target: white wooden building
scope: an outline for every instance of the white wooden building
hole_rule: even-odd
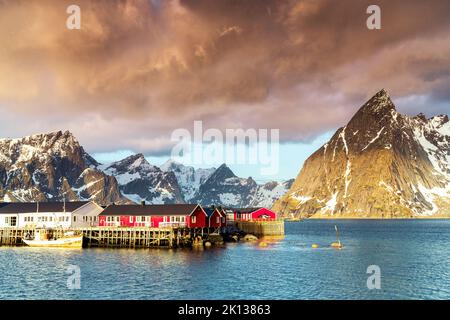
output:
[[[74,202],[39,202],[17,203],[0,203],[0,228],[9,227],[33,227],[56,228],[76,228],[94,226],[98,226],[98,216],[104,209],[93,201],[76,201]]]

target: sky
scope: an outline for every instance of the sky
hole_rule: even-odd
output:
[[[351,0],[257,0],[251,1],[159,0],[94,0],[0,0],[0,137],[16,137],[58,130],[70,130],[89,153],[103,162],[117,160],[124,155],[140,152],[155,164],[161,164],[170,157],[176,143],[171,138],[176,129],[192,130],[195,121],[202,121],[204,129],[214,129],[224,133],[229,129],[279,129],[279,163],[277,172],[262,175],[259,164],[229,164],[241,176],[251,176],[261,180],[281,180],[295,177],[305,159],[331,136],[336,129],[346,124],[353,114],[365,101],[382,88],[387,89],[400,112],[412,115],[422,112],[429,116],[448,112],[450,105],[450,3],[446,0],[393,0],[379,1]],[[366,7],[376,3],[381,9],[381,30],[368,30]],[[66,28],[67,6],[77,4],[81,10],[81,27],[78,31]]]

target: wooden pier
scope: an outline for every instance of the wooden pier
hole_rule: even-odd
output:
[[[284,236],[284,220],[280,219],[274,220],[261,220],[239,221],[236,222],[237,228],[245,232],[245,233],[252,234],[259,237],[266,236]]]
[[[159,228],[137,227],[128,228],[116,227],[90,227],[92,228],[70,229],[54,229],[47,231],[56,238],[61,238],[65,232],[73,231],[84,236],[83,247],[108,247],[131,248],[150,248],[154,247],[169,248],[188,246],[192,245],[192,240],[196,237],[205,235],[205,233],[197,230],[191,230],[183,228]],[[22,239],[27,236],[34,238],[35,229],[23,228],[0,228],[0,245],[19,246],[24,245]]]

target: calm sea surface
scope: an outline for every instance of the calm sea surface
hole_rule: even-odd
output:
[[[225,248],[217,248],[201,250],[172,250],[86,249],[82,250],[46,249],[19,247],[0,247],[0,299],[392,299],[450,299],[450,220],[370,221],[311,221],[296,223],[286,223],[286,235],[284,239],[270,242],[268,247],[262,248],[253,243],[227,244]],[[366,271],[369,265],[378,265],[381,269],[381,290],[368,290],[366,283],[369,275]],[[81,290],[71,290],[67,288],[68,270],[69,265],[79,265]],[[339,226],[344,249],[339,251],[326,247],[335,240],[334,223]],[[320,245],[320,249],[310,249],[313,242]]]

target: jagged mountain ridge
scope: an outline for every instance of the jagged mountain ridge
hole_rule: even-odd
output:
[[[169,160],[159,168],[149,163],[142,154],[136,154],[108,165],[102,165],[89,155],[70,132],[57,131],[51,133],[34,135],[17,139],[0,139],[0,201],[59,201],[63,199],[69,200],[95,200],[100,204],[142,202],[161,204],[198,202],[204,205],[217,204],[225,206],[248,206],[259,205],[270,206],[283,188],[287,189],[285,184],[274,182],[259,186],[251,179],[244,179],[236,177],[227,166],[222,166],[220,170],[215,168],[197,169]],[[230,192],[224,189],[229,181],[221,173],[223,167],[227,169],[237,185],[242,184],[242,188],[232,188]],[[232,192],[239,193],[232,197],[222,196],[218,193],[219,187],[213,191],[206,187],[200,188],[209,180],[208,185],[222,186],[220,190],[228,195]],[[242,201],[230,201],[236,198],[242,198]],[[220,203],[214,199],[224,199]],[[244,181],[253,181],[250,185]]]
[[[427,119],[421,114],[413,118],[398,113],[387,92],[383,89],[362,106],[345,127],[339,128],[330,140],[306,160],[303,167],[289,191],[273,205],[273,209],[285,215],[298,215],[304,217],[334,217],[369,218],[445,216],[450,214],[450,127],[447,114]]]
[[[144,201],[154,204],[162,204],[185,203],[176,177],[173,172],[166,172],[157,167],[150,164],[145,158],[143,154],[137,154],[128,157],[120,161],[108,165],[103,171],[109,175],[114,176],[117,180],[119,184],[121,192],[128,198],[137,203]]]
[[[274,201],[286,192],[292,184],[293,180],[278,182],[273,181],[260,185],[255,182],[251,177],[247,178],[239,178],[232,172],[230,168],[223,164],[201,185],[197,194],[194,198],[194,202],[212,205],[217,205],[226,204],[231,207],[270,207]]]
[[[190,166],[186,166],[173,160],[167,160],[160,168],[150,165],[141,154],[128,157],[104,168],[105,173],[115,176],[124,195],[136,202],[145,201],[149,203],[199,203],[206,206],[213,205],[218,205],[230,207],[271,206],[275,200],[287,191],[290,186],[290,182],[270,182],[260,186],[251,178],[239,178],[224,164],[218,168],[196,169]],[[139,184],[141,192],[136,191],[133,184]],[[152,197],[146,197],[149,189]],[[145,169],[150,166],[150,170]],[[134,188],[129,188],[131,184]]]
[[[45,134],[39,134],[17,139],[0,139],[0,200],[9,201],[59,201],[64,198],[68,200],[83,200],[92,199],[101,204],[107,204],[113,202],[128,202],[120,193],[117,182],[113,177],[105,175],[102,171],[97,170],[98,163],[88,154],[84,150],[73,135],[68,131],[58,131]]]
[[[186,166],[171,159],[169,159],[159,168],[163,171],[167,172],[171,172],[175,175],[183,194],[185,202],[190,202],[196,195],[200,187],[216,170],[214,167],[210,168],[202,168],[196,169],[190,166]]]

